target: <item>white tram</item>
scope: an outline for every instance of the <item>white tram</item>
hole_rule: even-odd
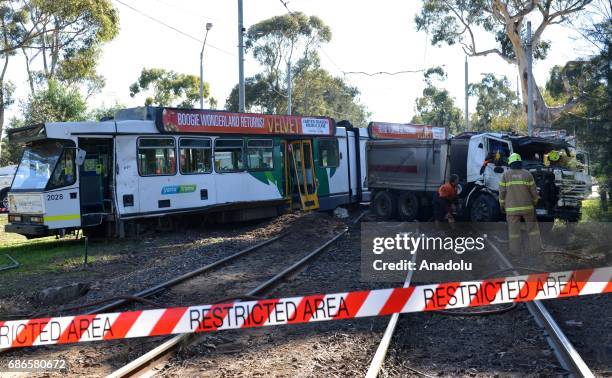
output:
[[[345,120],[337,124],[331,118],[252,114],[205,110],[145,107],[120,111],[115,118],[98,122],[69,122],[40,124],[9,130],[10,143],[25,143],[26,147],[9,192],[9,223],[5,227],[6,231],[33,237],[64,233],[78,229],[103,231],[123,237],[127,225],[143,218],[192,213],[205,213],[221,219],[243,220],[274,216],[289,208],[329,210],[341,205],[370,200],[365,182],[365,143],[368,138],[367,130],[354,128]]]

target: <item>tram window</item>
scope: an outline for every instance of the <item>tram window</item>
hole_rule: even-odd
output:
[[[273,169],[273,141],[270,139],[253,139],[248,141],[247,146],[247,156],[248,166],[250,170],[269,170]]]
[[[212,148],[210,139],[193,139],[181,138],[179,142],[180,170],[181,174],[189,174],[210,173],[212,169],[211,161],[212,157]]]
[[[175,140],[172,138],[143,138],[138,140],[138,171],[141,176],[174,175],[176,171]]]
[[[66,148],[63,152],[55,168],[47,187],[47,189],[57,188],[66,186],[71,185],[76,181],[75,168],[75,148]]]
[[[339,167],[339,152],[338,143],[337,139],[319,139],[318,143],[319,151],[319,166],[326,168]]]
[[[244,144],[242,139],[215,139],[215,145],[214,158],[215,170],[218,172],[235,172],[244,170]]]

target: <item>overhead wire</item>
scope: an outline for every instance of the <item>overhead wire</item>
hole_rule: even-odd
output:
[[[126,3],[121,0],[115,0],[120,4],[147,18],[176,32],[184,36],[200,43],[200,45],[204,41],[200,39],[173,26],[166,23],[165,22],[147,14],[136,8]],[[208,43],[207,42],[207,46],[218,51],[231,56],[236,56],[236,55],[228,51]]]

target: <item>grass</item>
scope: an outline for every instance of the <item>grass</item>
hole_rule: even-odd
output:
[[[11,261],[4,255],[8,254],[21,264],[19,268],[0,272],[0,278],[13,278],[24,274],[57,272],[76,267],[83,263],[83,259],[85,248],[84,239],[77,240],[74,236],[67,236],[62,239],[57,239],[53,236],[29,240],[18,234],[4,232],[4,226],[7,222],[7,215],[0,215],[0,266],[11,265]],[[113,241],[108,243],[89,243],[88,254],[88,262],[109,261],[119,258],[121,254],[130,243],[126,241]]]
[[[601,210],[600,201],[599,199],[591,199],[582,201],[582,215],[581,222],[612,222],[612,203],[609,202],[608,207],[608,211],[604,212]]]

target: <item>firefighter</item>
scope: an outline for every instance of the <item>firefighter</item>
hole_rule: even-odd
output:
[[[524,221],[529,239],[529,249],[533,252],[538,252],[541,248],[541,243],[538,225],[535,213],[535,206],[538,202],[539,198],[535,181],[531,173],[523,169],[520,154],[512,153],[508,160],[510,167],[502,176],[499,187],[499,194],[500,206],[503,212],[505,212],[508,225],[510,252],[518,252],[521,247],[521,221]]]
[[[452,213],[452,205],[458,194],[458,187],[457,187],[459,178],[457,174],[450,175],[450,177],[448,182],[439,187],[438,191],[435,193],[434,202],[434,217],[436,222],[455,222]]]

